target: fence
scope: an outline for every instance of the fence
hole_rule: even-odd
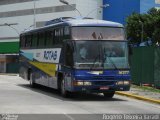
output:
[[[133,48],[133,55],[131,57],[131,67],[132,81],[134,84],[141,85],[151,85],[156,87],[160,87],[160,48],[153,46],[149,46],[147,47],[143,47]]]

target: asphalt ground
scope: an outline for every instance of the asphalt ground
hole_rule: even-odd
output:
[[[39,117],[39,120],[46,118],[45,120],[47,120],[51,118],[53,118],[57,120],[80,120],[78,119],[85,120],[91,120],[89,119],[96,120],[100,119],[102,120],[104,114],[110,115],[124,115],[128,114],[132,115],[137,114],[143,115],[147,114],[156,115],[160,115],[160,106],[157,104],[149,103],[147,102],[116,94],[112,99],[105,99],[102,95],[90,94],[80,94],[74,98],[64,98],[60,96],[58,92],[53,89],[48,88],[41,86],[40,86],[36,88],[32,88],[29,86],[29,82],[24,80],[17,76],[9,75],[11,76],[5,75],[0,75],[0,114],[12,114],[16,115],[18,114],[20,120],[31,119],[38,119]]]

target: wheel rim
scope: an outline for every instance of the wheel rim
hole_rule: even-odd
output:
[[[30,85],[33,85],[32,74],[30,74]]]
[[[64,96],[65,94],[65,89],[64,80],[62,80],[61,85],[61,92]]]

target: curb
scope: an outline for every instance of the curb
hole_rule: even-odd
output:
[[[128,93],[116,91],[116,94],[129,97],[134,98],[136,99],[145,101],[153,103],[160,104],[160,100],[153,99],[141,96]]]
[[[15,74],[13,73],[14,74],[10,73],[6,74],[8,73],[0,73],[0,75],[4,75],[13,76],[17,76],[19,74]]]

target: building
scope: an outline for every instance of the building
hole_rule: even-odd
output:
[[[106,3],[110,5],[108,8],[103,10],[103,19],[112,21],[119,22],[123,24],[127,23],[125,22],[126,18],[134,12],[139,13],[145,13],[150,9],[154,7],[159,8],[160,8],[160,0],[103,0],[103,4],[107,4]]]
[[[17,62],[17,57],[19,49],[19,33],[26,30],[32,29],[35,27],[40,27],[44,26],[45,22],[59,17],[69,17],[80,16],[81,13],[83,15],[81,16],[86,16],[95,18],[100,19],[102,19],[102,9],[94,9],[102,5],[103,1],[104,0],[67,0],[70,4],[71,5],[66,5],[62,3],[58,0],[0,0],[0,67],[0,72],[7,72],[8,65],[13,65],[13,63]]]
[[[81,13],[84,18],[86,16],[98,19],[102,19],[112,21],[119,22],[123,24],[125,24],[125,20],[127,16],[134,12],[141,13],[146,13],[150,8],[154,7],[159,8],[160,6],[160,0],[67,0],[70,4],[71,5],[66,5],[62,3],[58,0],[0,0],[0,67],[0,72],[8,72],[7,68],[13,68],[9,65],[18,64],[17,59],[19,48],[19,33],[20,33],[26,30],[32,29],[36,27],[40,27],[44,26],[45,22],[59,17],[69,17],[80,16]],[[109,7],[103,9],[99,9],[101,4],[109,4]]]

